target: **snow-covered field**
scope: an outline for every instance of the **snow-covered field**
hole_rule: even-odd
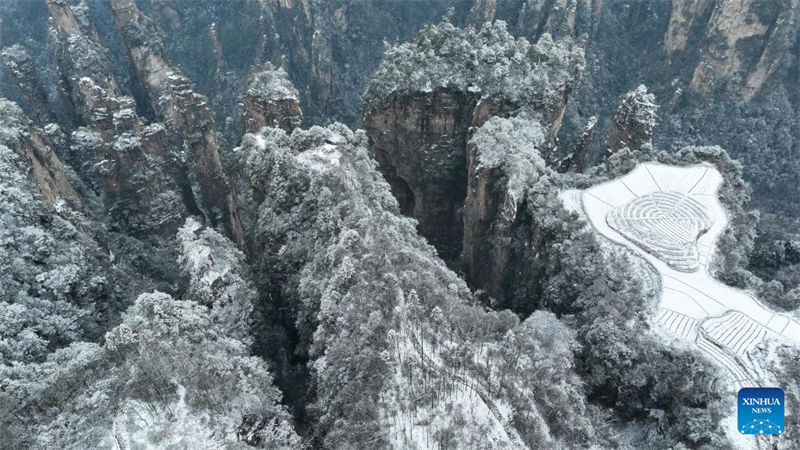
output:
[[[800,323],[787,315],[775,312],[747,292],[724,285],[710,276],[709,267],[719,237],[727,224],[726,212],[716,195],[723,180],[721,174],[712,165],[698,165],[687,167],[670,166],[656,163],[643,163],[626,175],[582,191],[566,191],[561,196],[567,208],[580,211],[598,232],[612,241],[628,247],[647,260],[660,273],[662,284],[661,303],[655,321],[677,338],[688,342],[730,373],[737,387],[761,385],[765,380],[758,379],[759,370],[748,353],[766,339],[779,339],[800,346]]]

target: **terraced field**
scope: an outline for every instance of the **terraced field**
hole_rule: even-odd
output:
[[[623,177],[580,191],[566,191],[561,196],[566,207],[582,214],[601,235],[616,243],[630,248],[648,261],[660,275],[662,288],[660,308],[655,321],[677,339],[685,341],[728,372],[735,388],[760,385],[759,369],[749,354],[766,339],[778,339],[800,346],[800,323],[788,316],[771,310],[751,294],[722,284],[709,275],[709,266],[719,237],[727,224],[726,212],[717,197],[717,191],[722,182],[722,175],[711,165],[680,167],[645,162]]]
[[[679,271],[690,272],[698,270],[700,266],[697,238],[711,227],[711,219],[709,213],[703,205],[686,195],[676,192],[663,192],[659,191],[637,198],[621,207],[609,211],[606,220],[613,229],[648,252],[663,260],[671,267]]]
[[[691,317],[675,311],[664,308],[660,308],[657,322],[672,333],[685,339],[693,340],[697,337],[698,331],[698,321]]]
[[[731,311],[723,316],[711,318],[703,322],[703,329],[711,340],[715,341],[734,352],[737,356],[744,357],[760,342],[765,338],[768,332],[766,328],[751,319],[746,315],[738,311]]]

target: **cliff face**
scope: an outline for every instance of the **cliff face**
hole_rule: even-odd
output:
[[[295,128],[302,127],[303,115],[301,110],[297,91],[282,68],[276,68],[269,63],[263,67],[256,69],[247,80],[243,95],[243,115],[242,120],[245,133],[256,133],[261,127],[278,127],[289,133]]]
[[[515,185],[519,176],[512,174],[513,164],[481,163],[481,157],[493,144],[473,144],[471,139],[496,118],[525,117],[515,124],[526,124],[538,133],[535,142],[525,148],[542,161],[550,158],[575,78],[575,70],[580,70],[581,54],[569,41],[555,42],[546,34],[535,44],[511,38],[503,23],[459,33],[447,22],[424,30],[415,41],[391,50],[373,78],[365,96],[366,112],[364,121],[373,154],[403,212],[419,221],[418,229],[439,251],[446,261],[462,261],[470,284],[503,302],[532,286],[530,277],[518,276],[537,270],[524,253],[537,253],[541,242],[530,215],[516,212],[526,210],[525,190]],[[505,147],[511,154],[516,150],[510,144]]]
[[[10,128],[13,132],[5,131],[9,134],[3,140],[3,144],[7,145],[30,165],[29,175],[38,187],[44,201],[53,205],[62,200],[69,202],[76,207],[80,207],[80,198],[68,177],[62,163],[50,146],[44,132],[33,125],[18,106],[0,97],[0,114],[4,119],[3,125]]]
[[[778,158],[768,153],[795,154],[800,145],[786,138],[798,124],[791,118],[781,131],[758,125],[759,118],[773,113],[772,122],[796,113],[800,99],[793,88],[797,83],[797,46],[800,3],[796,0],[778,0],[769,2],[705,0],[643,2],[639,1],[543,0],[431,0],[422,9],[415,2],[287,1],[246,0],[234,4],[207,2],[202,9],[187,0],[136,1],[136,5],[169,39],[162,41],[162,58],[197,84],[193,90],[207,96],[217,127],[231,143],[237,142],[243,129],[242,90],[254,65],[269,62],[286,70],[295,86],[308,124],[338,120],[353,126],[361,125],[360,96],[387,47],[412,38],[424,22],[435,22],[447,14],[453,23],[479,26],[486,21],[505,20],[512,34],[535,42],[547,33],[559,38],[568,36],[579,41],[591,63],[574,87],[558,138],[570,149],[577,145],[591,115],[599,118],[587,149],[587,163],[595,161],[605,150],[605,137],[620,96],[641,84],[647,85],[662,107],[655,135],[662,148],[677,148],[683,145],[721,144],[745,164],[748,179],[754,186],[756,204],[772,209],[800,211],[773,198],[798,193],[791,181],[795,167],[774,163]],[[0,45],[25,44],[47,87],[54,85],[59,76],[45,66],[49,63],[44,46],[47,13],[45,2],[8,1],[0,5],[4,22],[0,30]],[[97,53],[95,36],[108,43],[119,64],[121,47],[106,0],[97,0],[88,7],[66,9],[67,1],[50,0],[54,28],[69,36],[86,35],[85,39],[72,38],[72,47],[86,56]],[[27,97],[34,106],[43,99],[33,84],[19,92],[8,83],[0,83],[4,95],[20,102]],[[91,73],[107,73],[100,57],[94,62],[67,72],[89,77],[114,95],[115,91]],[[143,89],[130,89],[127,77],[117,76],[123,92],[132,92],[142,108]],[[14,68],[6,68],[0,76],[16,77]],[[152,42],[149,30],[141,38]],[[718,108],[706,108],[711,100]],[[61,80],[68,89],[70,80]]]
[[[464,211],[463,256],[468,279],[472,285],[483,290],[503,306],[519,311],[529,311],[538,299],[538,273],[543,243],[539,227],[534,219],[536,201],[530,200],[537,189],[539,194],[546,188],[546,164],[544,158],[547,131],[537,121],[520,118],[503,118],[495,116],[476,129],[468,146],[468,185]]]
[[[63,2],[51,1],[48,5],[55,27],[57,53],[62,64],[61,70],[71,96],[74,108],[81,118],[83,126],[72,132],[62,149],[80,173],[87,177],[95,191],[103,197],[103,202],[115,225],[139,236],[155,235],[172,236],[188,213],[181,197],[179,183],[180,177],[176,176],[173,148],[165,140],[157,137],[165,128],[159,124],[146,126],[137,115],[134,100],[130,97],[119,95],[117,78],[111,70],[110,53],[99,39],[91,22],[80,26],[71,8]],[[58,125],[47,125],[57,135]],[[87,53],[80,51],[87,48],[93,49]]]
[[[798,66],[797,58],[800,5],[797,0],[781,0],[772,2],[703,0],[646,2],[632,1],[474,1],[466,20],[474,25],[486,20],[506,20],[513,34],[535,40],[545,32],[557,37],[570,36],[580,41],[590,62],[572,94],[559,137],[564,146],[558,158],[570,157],[567,150],[578,146],[590,118],[595,115],[598,120],[586,151],[586,163],[591,164],[606,151],[606,141],[619,98],[640,84],[646,84],[660,106],[658,122],[653,129],[656,147],[676,150],[684,145],[720,144],[745,164],[745,176],[754,188],[754,204],[760,208],[796,215],[800,213],[799,207],[774,199],[798,196],[800,192],[791,180],[798,167],[785,156],[800,153],[800,144],[790,137],[800,125],[796,117],[800,98],[796,93]],[[764,117],[780,126],[764,127]]]
[[[646,86],[640,85],[634,90],[626,94],[611,121],[606,140],[606,157],[610,156],[625,147],[635,151],[641,151],[648,145],[652,146],[653,129],[656,121],[656,108],[654,95],[648,94]]]
[[[36,68],[36,64],[23,46],[16,44],[2,50],[0,56],[7,71],[18,86],[28,104],[30,105],[39,123],[44,124],[49,123],[55,120],[48,103],[47,92],[43,84]]]
[[[511,29],[523,36],[535,40],[545,33],[560,36],[572,35],[577,36],[586,31],[583,27],[587,25],[581,22],[582,16],[586,10],[603,8],[603,2],[588,0],[557,0],[553,1],[541,0],[474,0],[466,20],[469,25],[477,25],[498,19],[507,21]]]
[[[238,104],[242,99],[241,94],[254,65],[269,62],[286,70],[292,82],[300,90],[299,101],[309,123],[326,123],[334,120],[357,126],[361,120],[360,98],[371,73],[379,63],[387,46],[410,39],[424,22],[437,21],[451,5],[463,9],[462,0],[434,0],[419,4],[404,2],[375,2],[288,0],[275,1],[247,0],[234,3],[206,2],[201,9],[186,0],[155,0],[137,3],[142,12],[152,18],[169,39],[164,42],[164,50],[169,60],[180,66],[184,74],[196,83],[197,91],[206,95],[214,106],[215,118],[228,140],[238,140],[244,125],[239,122],[241,115]]]
[[[763,3],[746,0],[724,1],[695,0],[688,2],[673,2],[669,24],[664,36],[664,50],[670,57],[677,52],[688,50],[691,42],[702,42],[695,50],[700,56],[693,71],[690,86],[694,91],[706,93],[728,80],[734,84],[732,91],[737,93],[748,102],[761,90],[764,84],[780,67],[785,59],[791,55],[793,42],[796,38],[800,1],[790,0]]]
[[[93,24],[85,22],[82,27],[69,4],[62,0],[48,0],[47,5],[50,16],[53,21],[52,33],[59,69],[64,86],[75,114],[81,118],[85,124],[94,121],[93,112],[86,109],[88,99],[83,96],[87,93],[80,88],[81,79],[88,78],[112,96],[118,96],[120,92],[112,66],[112,56],[108,49],[101,43]]]
[[[717,0],[697,0],[662,2],[658,5],[646,5],[639,2],[606,2],[586,0],[532,1],[498,2],[494,0],[475,0],[467,17],[467,22],[474,25],[498,19],[507,21],[514,33],[535,40],[545,32],[557,36],[580,36],[585,34],[587,47],[603,48],[606,44],[615,45],[606,33],[613,27],[619,31],[629,21],[639,21],[635,27],[628,26],[627,33],[633,37],[641,31],[654,35],[655,39],[641,46],[641,51],[650,46],[658,52],[653,60],[663,59],[661,66],[688,66],[689,72],[682,70],[690,88],[696,92],[705,94],[727,83],[732,83],[730,91],[746,101],[751,100],[770,77],[777,74],[792,53],[796,38],[800,3],[796,0],[781,0],[765,3],[748,0],[721,1]],[[667,74],[662,71],[661,77],[675,75],[670,67]],[[620,44],[630,37],[619,35]],[[639,65],[638,58],[628,62],[634,65]]]
[[[183,142],[189,156],[187,160],[199,188],[202,207],[213,225],[221,224],[238,244],[243,244],[243,233],[238,208],[235,186],[231,185],[222,169],[220,157],[220,140],[212,112],[205,98],[194,91],[190,81],[170,66],[165,59],[157,31],[148,18],[140,14],[133,0],[111,0],[110,4],[121,36],[140,86],[145,92],[158,116],[164,119],[167,126],[182,134]]]
[[[411,95],[396,99],[387,107],[369,114],[364,122],[371,140],[371,150],[400,205],[402,213],[415,217],[419,222],[419,230],[439,251],[443,258],[451,260],[459,256],[461,249],[461,238],[460,234],[462,207],[466,192],[466,144],[477,97],[469,93],[438,89],[432,93]]]

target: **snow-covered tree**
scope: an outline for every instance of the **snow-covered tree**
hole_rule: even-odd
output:
[[[257,299],[257,293],[252,285],[250,269],[243,254],[230,240],[211,228],[204,227],[194,219],[189,218],[178,232],[177,237],[180,243],[181,253],[179,260],[187,282],[186,298],[211,308],[211,315],[216,325],[229,336],[248,343],[251,339],[250,323],[254,303]]]
[[[72,448],[113,447],[126,440],[133,447],[153,447],[208,448],[243,443],[262,448],[295,449],[301,444],[291,425],[291,418],[280,402],[280,392],[272,385],[272,377],[263,360],[249,355],[247,345],[226,335],[216,326],[208,308],[191,301],[178,301],[163,293],[142,294],[123,316],[122,323],[106,334],[104,345],[78,343],[52,353],[44,362],[0,368],[1,402],[0,419],[7,434],[4,442],[32,448]]]
[[[400,215],[398,205],[367,152],[365,135],[337,125],[305,131],[295,130],[290,137],[280,130],[264,130],[258,135],[247,135],[240,150],[241,172],[246,177],[257,214],[249,222],[257,277],[268,277],[275,297],[292,313],[301,339],[296,351],[309,357],[311,416],[318,441],[324,448],[348,448],[358,445],[403,447],[433,445],[447,446],[466,441],[478,447],[511,445],[515,441],[547,446],[562,438],[572,443],[585,442],[593,433],[584,411],[579,409],[573,421],[581,431],[567,432],[555,424],[555,417],[534,411],[524,416],[522,409],[539,403],[536,389],[515,389],[526,384],[529,372],[517,369],[498,372],[508,354],[502,350],[506,334],[520,323],[511,312],[490,313],[475,305],[466,284],[437,257],[433,249],[416,233],[414,221]],[[565,386],[577,376],[571,363],[552,373],[554,385]],[[579,397],[580,388],[574,393],[552,394],[553,401],[571,402]],[[520,415],[505,414],[498,405],[511,402]],[[566,344],[564,358],[571,361],[573,348]]]
[[[70,208],[66,200],[58,201],[54,205],[44,200],[44,195],[36,180],[38,173],[33,167],[34,162],[17,154],[30,136],[23,123],[21,110],[10,102],[0,99],[0,204],[0,317],[0,364],[39,361],[49,352],[77,340],[98,338],[101,333],[98,324],[97,306],[109,297],[108,282],[103,269],[105,262],[101,250],[93,239],[60,215],[79,214]]]
[[[625,147],[635,151],[649,151],[652,144],[653,130],[655,126],[657,105],[655,103],[655,96],[647,91],[646,85],[640,85],[635,89],[629,92],[624,96],[621,103],[610,124],[606,141],[606,149],[605,156],[608,157]]]
[[[520,106],[529,106],[550,121],[554,109],[564,99],[565,91],[583,66],[583,50],[568,39],[555,42],[549,34],[543,34],[535,44],[523,38],[515,38],[507,31],[505,22],[499,20],[492,23],[486,23],[480,28],[459,28],[446,21],[436,25],[425,25],[412,41],[394,47],[385,53],[382,63],[373,74],[365,94],[367,112],[384,106],[395,96],[429,93],[440,88],[474,94],[479,97],[506,99]]]

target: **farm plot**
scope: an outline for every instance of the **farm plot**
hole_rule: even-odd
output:
[[[698,237],[707,232],[711,225],[711,219],[708,211],[703,205],[684,194],[677,192],[663,192],[659,191],[639,197],[623,206],[609,211],[606,220],[611,227],[626,238],[665,262],[674,269],[685,272],[693,272],[700,268],[699,252],[697,242]]]
[[[731,311],[724,315],[708,319],[703,323],[702,327],[710,339],[718,343],[738,356],[742,357],[746,357],[747,353],[766,337],[767,333],[767,329],[754,321],[744,314],[737,311]]]
[[[697,337],[697,333],[698,321],[690,316],[662,307],[659,312],[658,319],[658,323],[672,333],[682,338],[692,340]]]
[[[726,213],[717,196],[717,191],[723,180],[721,174],[712,165],[698,165],[687,167],[670,166],[656,163],[642,163],[627,175],[582,191],[565,191],[561,197],[566,207],[581,213],[599,234],[614,242],[627,247],[649,262],[659,274],[662,288],[660,308],[655,321],[669,333],[700,351],[709,359],[728,371],[737,386],[759,385],[758,372],[748,353],[767,338],[781,339],[800,346],[800,323],[788,316],[774,312],[749,293],[723,284],[713,278],[709,272],[709,266],[720,235],[728,223]]]

